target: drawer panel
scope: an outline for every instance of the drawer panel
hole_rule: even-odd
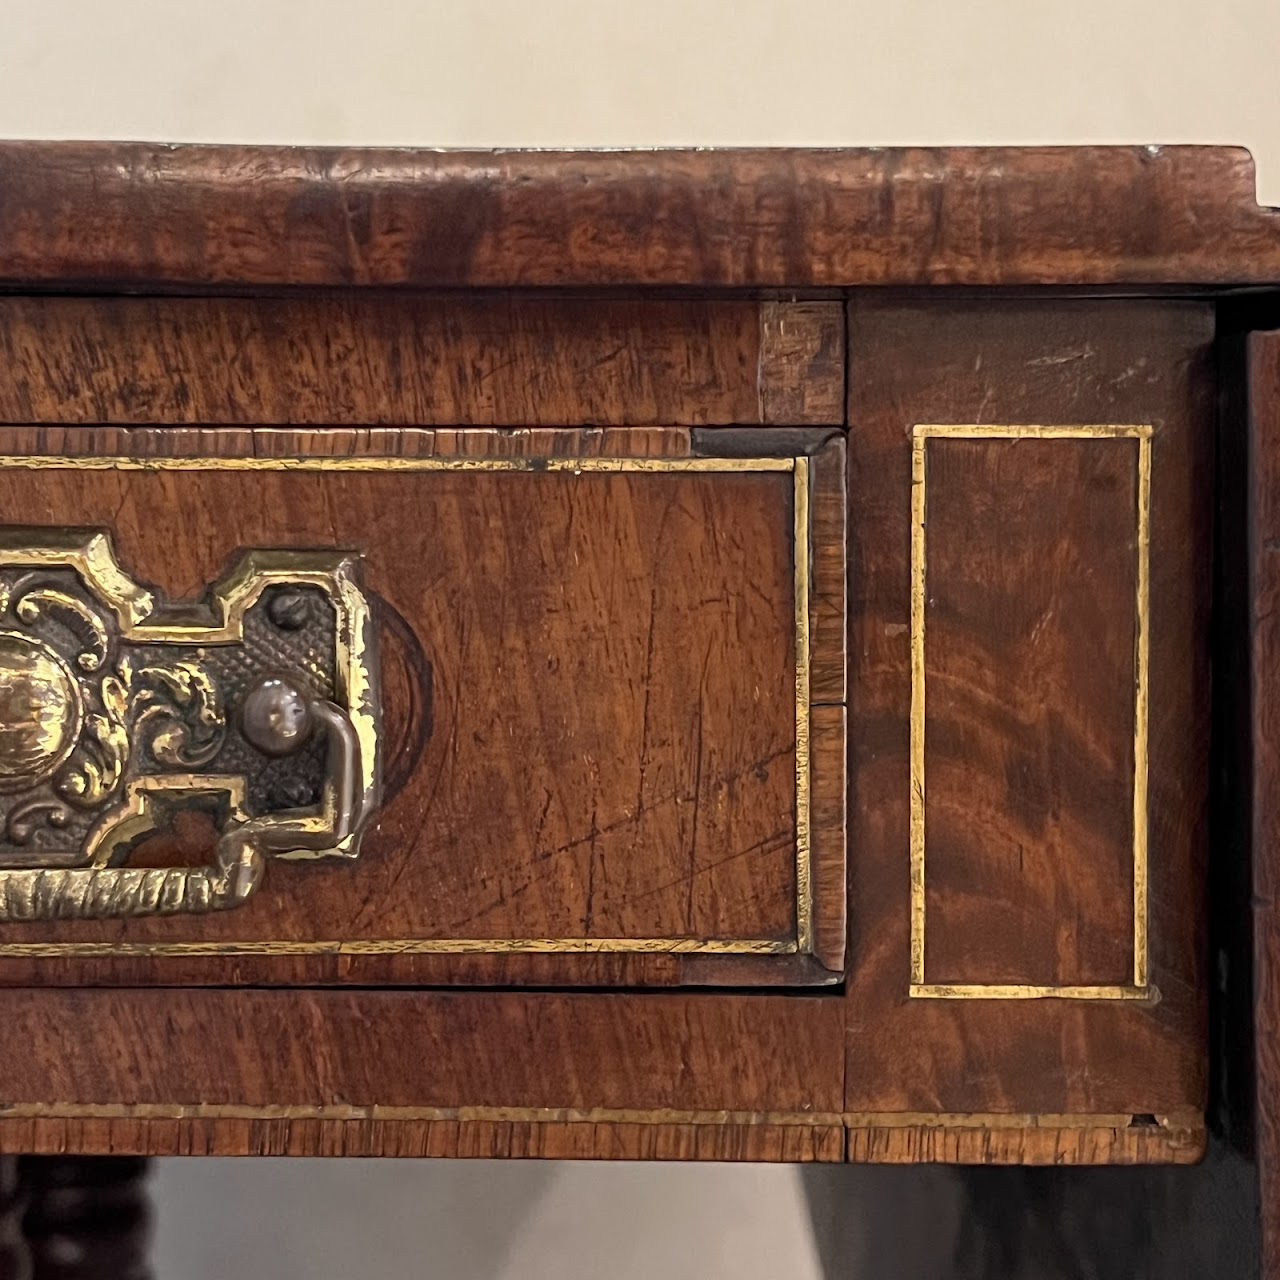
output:
[[[843,965],[843,441],[795,431],[783,452],[763,453],[751,433],[666,431],[309,433],[153,430],[9,431],[0,432],[0,506],[6,517],[12,635],[61,636],[24,621],[33,589],[81,590],[85,566],[37,574],[11,550],[71,529],[106,535],[120,572],[149,589],[158,603],[149,627],[196,618],[247,553],[349,553],[371,616],[370,649],[380,661],[380,797],[354,858],[267,858],[259,886],[233,909],[109,919],[27,919],[0,924],[0,978],[76,982],[536,982],[552,984],[833,981]],[[305,784],[242,740],[236,643],[264,627],[271,654],[290,640],[264,594],[236,637],[195,638],[183,656],[225,685],[226,745],[200,763],[209,774],[243,773],[253,815]],[[144,822],[137,840],[99,857],[146,867],[208,863],[227,814],[170,805]],[[87,733],[122,662],[157,663],[164,645],[140,646],[142,632],[111,637],[102,663],[75,675]],[[109,814],[157,748],[146,736],[168,687],[124,696],[119,722],[128,738],[126,779],[91,815]],[[11,868],[64,852],[57,833],[18,839],[11,828],[3,853]],[[10,819],[61,786],[58,773],[8,795]],[[277,791],[262,791],[253,774],[271,768]]]

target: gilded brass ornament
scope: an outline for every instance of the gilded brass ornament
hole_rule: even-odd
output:
[[[128,579],[116,562],[104,533],[4,532],[0,537],[0,921],[131,916],[221,910],[246,900],[261,882],[267,857],[356,857],[362,825],[376,801],[378,772],[376,687],[368,606],[356,580],[356,557],[330,552],[250,552],[200,606],[173,610]],[[130,868],[128,859],[140,840],[163,828],[176,807],[203,809],[220,833],[207,866]],[[277,713],[283,705],[293,732],[281,736]]]
[[[83,713],[79,686],[64,660],[53,648],[31,637],[13,632],[0,632],[0,791],[10,792],[27,788],[50,774],[74,747]]]

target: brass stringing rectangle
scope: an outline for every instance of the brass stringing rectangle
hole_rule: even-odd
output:
[[[795,530],[794,583],[796,723],[796,935],[793,939],[615,938],[420,939],[137,943],[119,942],[0,942],[0,958],[54,956],[97,957],[111,956],[457,954],[565,954],[780,955],[811,954],[813,947],[813,912],[811,868],[809,710],[811,524],[809,510],[810,460],[807,456],[743,458],[731,457],[642,458],[614,457],[498,458],[436,457],[152,457],[0,455],[0,469],[47,470],[197,471],[213,470],[333,472],[570,472],[574,474],[621,472],[776,472],[792,474]]]
[[[934,999],[1044,999],[1146,1001],[1156,998],[1156,989],[1150,984],[1148,952],[1148,819],[1147,814],[1150,525],[1152,427],[1148,425],[914,425],[912,433],[910,650],[911,656],[910,772],[910,997]],[[1134,698],[1133,859],[1133,981],[1128,985],[935,984],[927,981],[925,970],[926,843],[925,820],[925,659],[927,442],[934,438],[978,440],[999,439],[1131,439],[1137,442],[1136,544],[1137,568]]]

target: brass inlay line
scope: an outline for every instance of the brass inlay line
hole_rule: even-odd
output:
[[[611,938],[420,939],[188,942],[0,942],[0,958],[241,955],[518,954],[773,955],[806,954],[812,951],[812,914],[809,710],[810,622],[808,612],[811,546],[809,507],[810,463],[809,457],[693,458],[578,457],[528,458],[400,457],[135,457],[72,455],[0,455],[0,470],[195,471],[417,473],[441,472],[570,473],[792,473],[796,546],[794,571],[796,728],[796,935],[795,939]],[[156,606],[152,594],[137,586],[116,564],[107,537],[68,534],[66,548],[50,554],[49,565],[77,567],[115,608],[124,634],[135,640],[172,639],[210,643],[238,638],[245,613],[261,592],[249,593],[242,580],[253,570],[262,582],[264,565],[243,564],[213,595],[218,615],[212,624],[157,624],[150,620]],[[367,689],[361,680],[362,632],[368,624],[364,611],[358,611],[358,625],[340,638],[339,657],[353,686],[348,692],[365,747]],[[317,568],[315,584],[332,587],[332,580]],[[304,580],[296,563],[291,570],[292,581]],[[6,540],[0,531],[0,555]]]
[[[1065,999],[1152,1002],[1157,998],[1152,988],[1111,985],[1070,984],[1066,985],[1002,984],[940,984],[927,982],[912,984],[910,995],[917,998],[936,999],[957,999],[974,998],[997,999]]]
[[[924,646],[926,603],[925,538],[925,442],[918,429],[912,440],[911,526],[910,661],[911,691],[910,714],[910,900],[911,904],[910,979],[913,990],[925,981],[925,742],[925,685]]]
[[[810,759],[810,723],[809,583],[812,548],[809,495],[810,459],[805,457],[795,459],[793,498],[794,528],[795,687],[796,705],[796,858],[797,948],[802,954],[813,950],[813,890],[811,874]]]
[[[537,954],[628,954],[673,955],[708,954],[771,955],[796,954],[797,942],[767,939],[723,940],[674,937],[668,938],[426,939],[255,941],[10,943],[0,944],[0,956],[38,957],[53,954],[86,958],[114,956],[252,956],[324,955]]]
[[[1134,938],[1133,981],[1136,988],[1147,988],[1149,981],[1148,911],[1149,907],[1148,832],[1148,761],[1149,675],[1150,523],[1152,446],[1150,427],[1138,434],[1137,517],[1137,595],[1135,621],[1135,729],[1133,807],[1134,868],[1133,889]]]
[[[910,660],[911,690],[910,729],[910,914],[909,997],[932,999],[1061,999],[1151,1002],[1159,997],[1149,980],[1148,747],[1150,604],[1150,527],[1152,426],[1143,424],[1029,425],[919,424],[912,427]],[[1014,984],[928,983],[925,974],[925,695],[925,618],[927,599],[926,527],[927,523],[927,441],[934,438],[977,440],[1131,439],[1137,441],[1134,721],[1133,838],[1133,984]]]
[[[1065,439],[1151,439],[1153,428],[1148,424],[1014,425],[960,424],[918,424],[912,427],[913,438],[943,438],[976,440],[1001,439],[1035,439],[1042,440]]]
[[[130,457],[99,455],[0,455],[0,469],[52,470],[65,469],[104,471],[212,471],[223,470],[305,472],[416,472],[431,471],[540,473],[547,472],[593,473],[648,472],[791,472],[797,459],[793,457],[681,457],[659,458],[619,457],[554,457],[550,458],[402,456],[335,457]]]
[[[55,1120],[220,1121],[425,1122],[558,1124],[733,1125],[899,1129],[916,1128],[975,1130],[1066,1129],[1137,1129],[1128,1113],[996,1113],[772,1111],[655,1108],[553,1108],[490,1106],[433,1107],[429,1106],[165,1103],[13,1103],[0,1106],[0,1120]],[[1156,1116],[1156,1123],[1141,1126],[1141,1132],[1158,1135],[1204,1126],[1200,1115]]]

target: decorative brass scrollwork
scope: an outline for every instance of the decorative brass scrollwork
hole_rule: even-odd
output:
[[[368,605],[357,583],[357,557],[329,552],[252,552],[199,604],[167,607],[121,572],[105,533],[0,532],[0,920],[113,917],[212,911],[240,904],[259,886],[267,857],[356,857],[363,824],[377,801],[379,761],[376,674]],[[170,810],[199,807],[215,821],[219,834],[209,864],[196,867],[130,867],[128,859],[141,840],[162,827]]]

